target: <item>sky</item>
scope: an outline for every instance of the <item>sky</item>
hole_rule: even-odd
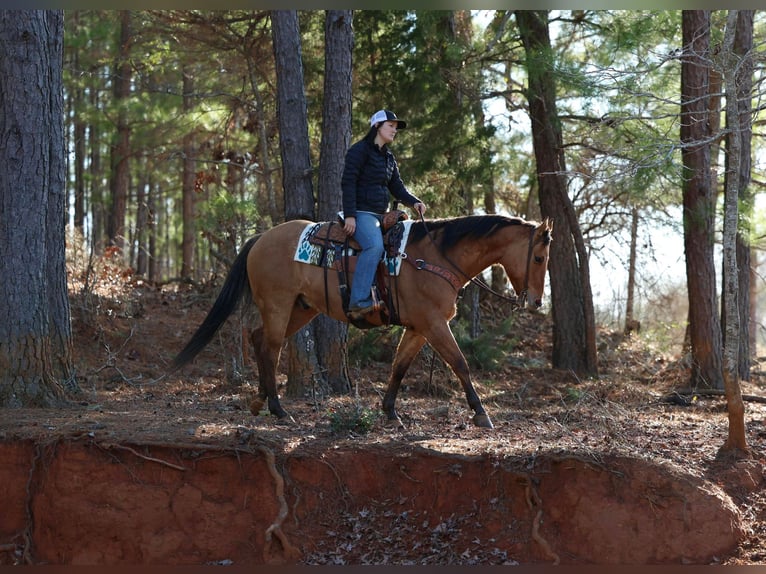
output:
[[[628,250],[622,246],[627,244],[627,235],[619,240],[610,237],[597,246],[604,253],[604,257],[593,256],[590,260],[590,272],[595,306],[602,309],[603,314],[617,313],[624,315],[624,301],[627,290],[627,272]],[[643,277],[647,277],[656,289],[654,277],[668,285],[685,284],[685,262],[683,248],[683,239],[678,230],[657,226],[652,232],[650,243],[658,250],[653,258],[649,252],[639,253],[639,263],[643,268]],[[508,114],[502,99],[486,102],[487,117],[498,118],[498,130],[507,130],[508,123],[506,119]],[[486,25],[493,18],[493,10],[481,10],[474,12],[475,21],[481,25]],[[514,123],[515,129],[530,129],[528,116],[523,112],[517,112]],[[641,291],[636,296],[641,297]]]

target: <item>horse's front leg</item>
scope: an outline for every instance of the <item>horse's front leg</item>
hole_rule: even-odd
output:
[[[387,416],[388,420],[396,422],[400,427],[404,426],[396,411],[395,406],[396,397],[402,380],[406,372],[422,347],[426,341],[423,336],[410,329],[405,329],[398,345],[389,380],[387,389],[382,402],[382,408]]]
[[[480,399],[472,384],[468,364],[451,331],[448,322],[443,322],[432,327],[426,335],[428,342],[432,347],[450,367],[458,378],[464,390],[468,404],[474,412],[473,422],[476,426],[486,428],[495,428],[490,418],[485,411]]]

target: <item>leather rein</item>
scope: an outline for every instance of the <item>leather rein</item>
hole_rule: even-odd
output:
[[[529,272],[534,244],[534,237],[537,227],[532,227],[529,234],[528,249],[523,290],[516,296],[508,296],[494,290],[483,280],[468,275],[444,253],[441,254],[447,261],[454,268],[467,280],[482,289],[504,300],[511,302],[515,308],[524,308],[528,293]],[[447,269],[428,263],[421,259],[416,259],[414,262],[408,258],[406,253],[400,254],[404,260],[409,262],[419,270],[426,270],[436,274],[449,282],[458,293],[465,281],[460,279]],[[424,217],[420,213],[420,219],[432,244],[438,249],[429,231]]]

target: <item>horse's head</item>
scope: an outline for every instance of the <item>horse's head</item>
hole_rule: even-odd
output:
[[[502,263],[516,293],[520,298],[520,304],[531,310],[535,310],[541,307],[549,258],[549,252],[552,239],[553,221],[547,217],[543,222],[535,227],[533,231],[527,234],[527,241],[519,241],[516,249],[510,249]]]

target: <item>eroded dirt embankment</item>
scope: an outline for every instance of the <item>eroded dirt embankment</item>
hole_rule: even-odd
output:
[[[461,456],[410,445],[384,445],[356,450],[352,447],[287,452],[256,444],[234,449],[202,445],[178,446],[98,443],[85,439],[42,444],[30,441],[0,442],[0,564],[25,563],[82,564],[229,564],[288,563],[331,564],[464,564],[543,563],[654,564],[707,563],[735,548],[742,535],[741,519],[730,499],[713,484],[654,463],[628,458],[604,458],[597,463],[562,454],[520,458],[491,455]]]

